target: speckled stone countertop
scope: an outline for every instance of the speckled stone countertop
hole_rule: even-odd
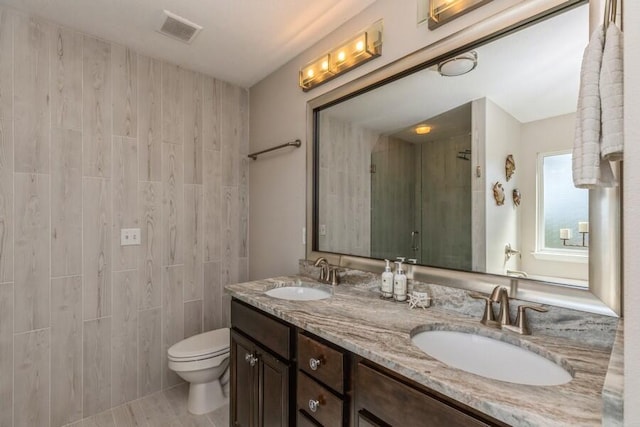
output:
[[[225,288],[231,296],[260,309],[447,396],[506,423],[516,426],[594,426],[602,424],[603,416],[602,390],[609,363],[613,339],[569,339],[558,334],[543,334],[535,331],[527,337],[486,327],[479,322],[481,310],[473,317],[449,310],[438,304],[427,309],[409,309],[408,305],[381,299],[370,282],[354,280],[332,288],[332,298],[314,301],[292,301],[273,298],[264,294],[268,289],[304,282],[320,287],[307,277],[291,276],[230,285]],[[568,369],[574,377],[568,384],[555,386],[528,386],[492,380],[450,367],[424,353],[411,343],[411,332],[418,329],[444,329],[472,332],[510,342],[546,356]],[[615,335],[617,321],[595,321],[605,337]],[[581,335],[581,330],[571,327],[574,335]]]

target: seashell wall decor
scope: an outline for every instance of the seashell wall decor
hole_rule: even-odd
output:
[[[508,182],[511,178],[515,172],[516,168],[515,162],[514,158],[512,154],[509,154],[506,159],[505,165],[506,181]]]
[[[520,205],[521,201],[521,194],[520,190],[516,189],[513,189],[512,194],[513,202],[516,207]]]
[[[502,185],[498,180],[493,186],[493,195],[497,205],[501,207],[504,203],[505,199],[505,195],[504,190]]]

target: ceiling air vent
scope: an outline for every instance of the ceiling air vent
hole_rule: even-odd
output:
[[[163,11],[162,19],[158,28],[159,32],[165,35],[180,41],[190,44],[197,35],[202,29],[202,27],[186,19],[166,10]]]

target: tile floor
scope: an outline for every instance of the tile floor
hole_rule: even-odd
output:
[[[188,384],[184,383],[175,387],[152,394],[148,396],[111,409],[68,425],[65,427],[136,427],[140,426],[149,427],[229,427],[229,406],[225,405],[217,410],[204,415],[191,415],[187,409]]]

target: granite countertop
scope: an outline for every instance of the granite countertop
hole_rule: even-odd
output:
[[[596,345],[590,342],[537,333],[524,337],[484,326],[479,321],[481,316],[471,317],[437,307],[410,310],[408,305],[381,299],[371,286],[340,285],[333,288],[333,296],[328,299],[313,301],[291,301],[268,297],[264,292],[275,287],[303,281],[309,283],[313,281],[305,277],[290,276],[225,286],[227,291],[232,296],[408,378],[497,419],[514,426],[593,426],[602,424],[603,413],[602,392],[611,353],[611,345]],[[412,344],[410,334],[415,328],[428,329],[446,329],[477,333],[515,343],[537,351],[541,350],[571,371],[574,379],[567,384],[555,386],[528,386],[488,379],[450,367],[424,353]]]

